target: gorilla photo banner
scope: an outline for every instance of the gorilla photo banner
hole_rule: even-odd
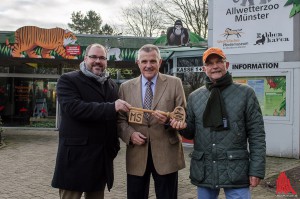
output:
[[[219,47],[225,51],[228,54],[258,53],[265,52],[293,51],[293,18],[288,17],[293,6],[284,6],[287,0],[214,0],[213,11],[213,46]]]

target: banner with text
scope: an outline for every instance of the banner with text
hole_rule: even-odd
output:
[[[284,6],[286,1],[278,0],[214,0],[213,27],[213,46],[222,48],[227,54],[257,53],[266,52],[293,51],[293,18],[289,18],[290,8],[289,6]]]

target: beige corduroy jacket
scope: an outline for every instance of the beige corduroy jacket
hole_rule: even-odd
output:
[[[166,129],[163,124],[159,124],[155,118],[151,116],[149,120],[143,118],[143,124],[128,123],[128,113],[120,113],[118,120],[118,133],[120,138],[127,144],[126,157],[126,169],[128,174],[140,176],[144,175],[147,163],[149,145],[151,144],[151,151],[155,168],[159,175],[164,175],[175,172],[185,167],[185,164],[182,145],[182,139],[178,132],[170,127]],[[152,103],[152,110],[159,110],[167,112],[171,112],[178,106],[186,107],[186,100],[181,80],[179,78],[159,73]],[[140,76],[121,84],[119,92],[119,98],[124,100],[131,104],[132,106],[142,108],[142,100],[141,77]],[[139,132],[143,134],[147,137],[147,143],[141,146],[129,144],[131,134],[134,132]]]

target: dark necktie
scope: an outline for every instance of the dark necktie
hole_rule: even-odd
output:
[[[144,100],[144,107],[145,109],[149,109],[150,110],[151,108],[153,96],[153,93],[151,88],[152,82],[150,81],[149,80],[146,84],[147,88],[146,89]],[[145,117],[148,119],[150,118],[150,114],[149,113],[145,113]]]

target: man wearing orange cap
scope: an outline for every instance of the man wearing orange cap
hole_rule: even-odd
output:
[[[250,187],[256,187],[265,175],[265,161],[266,151],[264,123],[260,107],[254,91],[251,87],[233,82],[232,77],[228,71],[229,64],[223,51],[219,48],[212,47],[203,53],[203,70],[206,74],[206,84],[189,95],[187,106],[187,117],[186,122],[177,122],[173,119],[170,124],[172,127],[180,131],[185,138],[194,140],[194,149],[191,155],[191,160],[190,175],[191,183],[197,186],[198,199],[217,199],[221,188],[223,188],[227,199],[251,199]]]

